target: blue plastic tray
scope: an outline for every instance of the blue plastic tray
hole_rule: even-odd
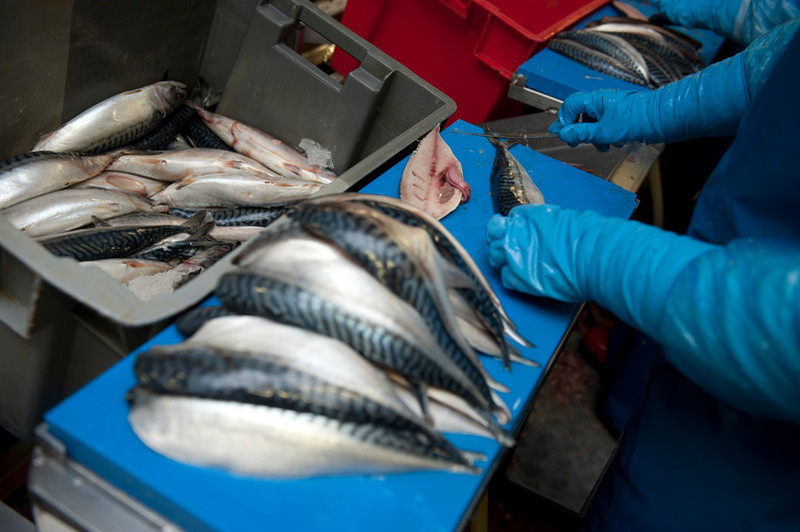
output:
[[[45,419],[52,434],[66,445],[68,456],[181,526],[195,530],[212,529],[238,531],[273,529],[308,530],[456,530],[466,522],[499,462],[502,448],[492,440],[474,436],[452,435],[452,441],[461,448],[486,453],[488,461],[480,464],[484,472],[478,476],[435,472],[392,474],[383,476],[349,476],[292,481],[243,478],[217,470],[183,465],[153,452],[137,439],[127,422],[128,406],[124,400],[125,393],[134,385],[133,353],[47,413]],[[472,198],[442,221],[474,257],[500,295],[520,330],[539,346],[535,349],[523,349],[523,354],[540,362],[540,369],[515,364],[509,373],[497,360],[485,361],[490,374],[510,388],[510,394],[501,394],[513,412],[512,430],[517,433],[543,376],[579,308],[578,304],[565,304],[503,290],[497,274],[488,265],[484,238],[486,221],[493,215],[488,183],[496,149],[483,137],[459,135],[456,131],[481,132],[479,128],[458,120],[442,134],[464,167],[465,177],[472,188]],[[611,216],[628,218],[636,206],[635,195],[617,186],[518,145],[511,150],[530,173],[550,203],[577,209],[592,209]],[[364,188],[363,192],[396,196],[406,159]],[[181,339],[172,325],[134,353],[154,345],[173,344]]]
[[[583,91],[590,91],[607,88],[641,91],[646,91],[650,89],[613,78],[584,66],[548,49],[544,48],[519,67],[517,72],[526,77],[526,87],[557,99],[562,100],[574,92]],[[725,39],[708,30],[675,28],[703,43],[698,53],[706,63],[710,64]],[[588,22],[599,19],[604,16],[621,16],[620,12],[610,5],[606,5],[581,20],[570,29],[584,28]],[[651,5],[628,0],[627,3],[639,9],[644,15],[649,16],[657,12]]]

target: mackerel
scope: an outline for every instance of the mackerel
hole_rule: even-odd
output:
[[[3,210],[0,214],[18,229],[33,237],[40,237],[63,232],[82,227],[97,219],[106,219],[134,212],[152,212],[154,208],[146,199],[126,192],[93,188],[71,188],[36,197]]]
[[[116,190],[131,193],[146,198],[162,190],[167,186],[164,182],[145,177],[127,173],[114,171],[104,171],[96,176],[71,187],[74,188],[98,188],[110,190]]]
[[[224,173],[204,175],[196,177],[187,177],[170,185],[160,192],[152,196],[151,200],[156,204],[163,204],[173,207],[187,209],[225,208],[241,206],[262,207],[306,198],[319,190],[324,185],[298,179],[278,178],[245,174],[237,175]]]
[[[163,181],[174,182],[187,177],[193,177],[212,174],[247,174],[268,177],[272,179],[281,179],[277,174],[251,158],[234,152],[204,148],[191,148],[177,151],[155,151],[151,152],[122,154],[109,166],[109,170],[131,173]]]
[[[647,86],[647,81],[629,69],[612,56],[570,39],[552,38],[548,43],[549,49],[583,65],[591,69],[630,83],[642,86]]]
[[[43,246],[56,256],[73,258],[79,261],[124,257],[129,255],[167,236],[181,232],[192,231],[201,225],[214,222],[206,218],[205,213],[199,213],[196,217],[187,221],[182,226],[164,225],[143,227],[139,226],[101,227],[71,231],[66,233],[49,236],[37,239]]]
[[[110,154],[87,156],[76,153],[59,153],[43,151],[26,153],[4,161],[0,165],[0,210],[46,193],[62,189],[89,179],[103,172],[113,161],[114,156]]]
[[[54,151],[58,152],[73,151],[92,153],[100,153],[130,144],[157,126],[159,122],[180,104],[185,96],[185,84],[173,81],[163,81],[118,94],[103,101],[86,110],[64,124],[58,129],[37,143],[31,151]]]
[[[647,67],[644,59],[637,49],[622,38],[611,33],[595,32],[588,30],[572,30],[558,33],[558,38],[571,39],[608,55],[620,62],[620,64],[641,77],[646,83],[650,83]]]
[[[323,184],[330,183],[336,176],[332,172],[316,165],[312,165],[303,154],[276,138],[260,130],[216,113],[211,112],[192,102],[188,103],[195,108],[200,117],[211,130],[233,149],[258,161],[268,168],[281,175],[291,179],[300,179]]]
[[[525,169],[513,155],[504,143],[491,138],[489,140],[496,146],[496,153],[490,178],[491,182],[492,198],[495,212],[506,217],[515,206],[530,204],[544,204],[545,200],[540,190],[534,183]]]

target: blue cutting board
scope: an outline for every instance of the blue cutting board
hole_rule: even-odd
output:
[[[647,91],[651,89],[616,79],[582,65],[548,49],[544,48],[519,67],[517,72],[526,77],[526,87],[557,99],[562,100],[574,92],[604,89],[616,89],[640,91]],[[703,46],[697,51],[706,64],[710,64],[716,55],[725,39],[708,30],[691,29],[676,27],[676,29],[700,41]],[[610,5],[606,5],[595,11],[569,29],[583,29],[588,22],[599,19],[604,16],[622,16],[620,12]],[[649,17],[657,10],[647,3],[631,1],[625,1]]]
[[[486,454],[487,460],[479,463],[484,473],[476,475],[433,472],[351,476],[293,481],[245,478],[217,470],[183,465],[153,452],[137,439],[127,421],[128,407],[123,396],[135,383],[133,368],[134,354],[155,345],[172,344],[182,340],[172,325],[156,337],[47,413],[45,419],[52,434],[66,445],[67,455],[177,524],[192,530],[312,530],[451,531],[465,524],[502,457],[501,447],[492,440],[475,436],[448,435],[458,447]],[[523,349],[523,355],[539,362],[539,369],[515,364],[509,373],[497,360],[485,360],[489,373],[512,390],[502,396],[514,414],[511,430],[517,433],[545,373],[580,306],[503,290],[497,274],[488,264],[484,235],[486,222],[493,215],[489,184],[495,148],[483,137],[461,135],[457,132],[481,132],[479,128],[458,120],[442,134],[463,166],[465,178],[472,188],[472,197],[442,221],[469,251],[500,295],[511,317],[538,348]],[[636,206],[635,195],[617,186],[519,145],[511,150],[528,171],[549,203],[582,210],[591,209],[610,216],[628,218]],[[406,159],[365,187],[363,192],[396,196]]]

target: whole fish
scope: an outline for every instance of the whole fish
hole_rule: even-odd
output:
[[[127,173],[114,171],[104,171],[96,176],[71,187],[74,188],[98,188],[110,190],[116,190],[130,193],[146,198],[164,189],[167,185],[162,181]]]
[[[38,142],[31,151],[54,151],[58,152],[71,151],[94,153],[101,153],[131,143],[153,129],[182,102],[185,96],[185,85],[175,81],[163,81],[118,94],[103,101],[84,111]]]
[[[525,169],[513,155],[503,142],[490,138],[488,139],[497,147],[491,175],[491,183],[492,199],[495,212],[507,216],[513,207],[526,204],[544,204],[545,200],[540,190],[534,183]]]
[[[308,201],[315,203],[340,200],[361,202],[390,216],[406,224],[424,229],[428,234],[442,256],[455,265],[473,281],[478,289],[476,296],[469,296],[472,303],[482,308],[478,311],[482,316],[492,312],[483,308],[485,299],[489,300],[489,305],[495,309],[503,321],[503,327],[507,335],[526,347],[534,347],[531,343],[519,334],[513,322],[509,317],[496,293],[473,259],[453,235],[437,220],[425,212],[402,201],[388,196],[359,193],[344,193],[317,198]],[[478,298],[480,302],[471,300]]]
[[[244,206],[262,207],[306,198],[320,189],[323,184],[296,179],[279,178],[275,179],[264,176],[257,176],[246,174],[211,174],[195,177],[188,177],[172,184],[160,192],[152,196],[151,200],[156,204],[164,204],[171,207],[187,209],[226,208]]]
[[[254,159],[276,173],[291,179],[300,179],[323,184],[330,183],[337,176],[324,168],[310,164],[305,156],[293,148],[267,133],[219,114],[211,112],[190,101],[200,117],[211,130],[225,142],[236,151]]]
[[[260,278],[236,277],[232,273],[220,280],[216,294],[226,307],[244,313],[268,313],[269,317],[290,322],[345,341],[372,361],[406,375],[414,383],[443,387],[470,398],[486,408],[481,396],[482,392],[442,348],[437,342],[435,331],[447,326],[439,319],[427,322],[407,303],[399,299],[365,270],[354,263],[338,248],[302,233],[296,235],[287,231],[284,238],[256,246],[250,245],[234,261],[246,270],[257,274]],[[484,383],[490,378],[477,360],[472,360],[474,368]]]
[[[269,358],[266,349],[256,352],[197,347],[163,352],[152,350],[138,356],[135,365],[139,385],[129,394],[132,404],[129,420],[134,431],[151,448],[176,460],[199,465],[219,467],[246,475],[295,478],[337,474],[358,474],[431,469],[474,473],[478,471],[461,452],[441,436],[411,418],[368,398],[357,391],[342,387],[329,380]],[[207,444],[198,447],[198,437]]]
[[[111,226],[130,225],[150,226],[155,225],[180,225],[199,211],[181,210],[182,216],[162,213],[137,213],[120,216],[105,221]],[[258,236],[265,228],[261,226],[220,226],[215,223],[207,235],[212,239],[221,242],[242,242]],[[209,210],[207,211],[213,218],[217,211]],[[190,211],[192,215],[187,215]]]
[[[146,199],[126,192],[93,188],[71,188],[42,195],[10,207],[0,212],[11,224],[34,238],[63,232],[82,227],[97,219],[106,219],[134,212],[152,212],[154,208]]]
[[[461,164],[441,136],[438,125],[424,137],[410,157],[405,167],[401,178],[399,194],[401,199],[438,219],[442,218],[454,210],[458,205],[468,201],[470,194],[470,187],[464,180]]]
[[[615,58],[603,52],[587,46],[575,40],[555,37],[548,42],[548,48],[553,51],[596,71],[603,73],[626,82],[642,86],[648,86],[647,80],[625,66]]]
[[[187,177],[194,177],[212,174],[250,174],[256,176],[263,176],[273,179],[281,179],[278,175],[251,158],[234,152],[204,148],[191,148],[177,151],[162,151],[122,154],[109,166],[109,170],[131,173],[163,181],[174,182]]]
[[[199,226],[214,222],[201,212],[194,218],[186,221],[182,226],[168,225],[149,226],[145,227],[137,226],[99,227],[87,229],[80,229],[37,239],[41,244],[52,253],[61,257],[70,257],[80,261],[125,257],[165,237],[176,233],[196,230]]]
[[[66,188],[79,182],[87,180],[103,172],[113,161],[114,156],[110,154],[87,156],[75,153],[31,152],[0,162],[0,210],[46,193]]]
[[[207,322],[216,318],[234,316],[239,316],[241,315],[220,305],[205,305],[195,307],[181,314],[175,321],[176,330],[185,338],[194,334]]]

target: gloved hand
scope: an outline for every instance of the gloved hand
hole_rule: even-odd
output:
[[[675,24],[690,28],[705,28],[741,44],[746,45],[781,24],[789,20],[800,18],[800,3],[796,0],[741,0],[737,1],[723,0],[651,0],[651,4]]]
[[[636,222],[604,217],[596,213],[564,210],[548,205],[527,205],[514,208],[507,218],[497,215],[487,223],[490,263],[500,268],[504,287],[566,301],[592,300],[662,344],[671,363],[694,382],[730,404],[755,415],[800,422],[800,387],[795,386],[800,372],[800,268],[800,250],[770,246],[748,240],[735,241],[727,246],[716,246]]]
[[[593,143],[602,151],[612,144],[619,145],[631,142],[673,142],[698,137],[731,135],[735,133],[739,122],[749,106],[750,100],[760,89],[774,64],[800,26],[800,19],[786,23],[760,38],[744,51],[726,60],[713,64],[699,72],[653,91],[640,92],[605,89],[587,93],[582,92],[574,93],[565,99],[559,111],[557,120],[550,126],[549,132],[558,133],[561,140],[573,146],[582,143]],[[593,123],[577,123],[578,118],[583,112],[598,121]]]

